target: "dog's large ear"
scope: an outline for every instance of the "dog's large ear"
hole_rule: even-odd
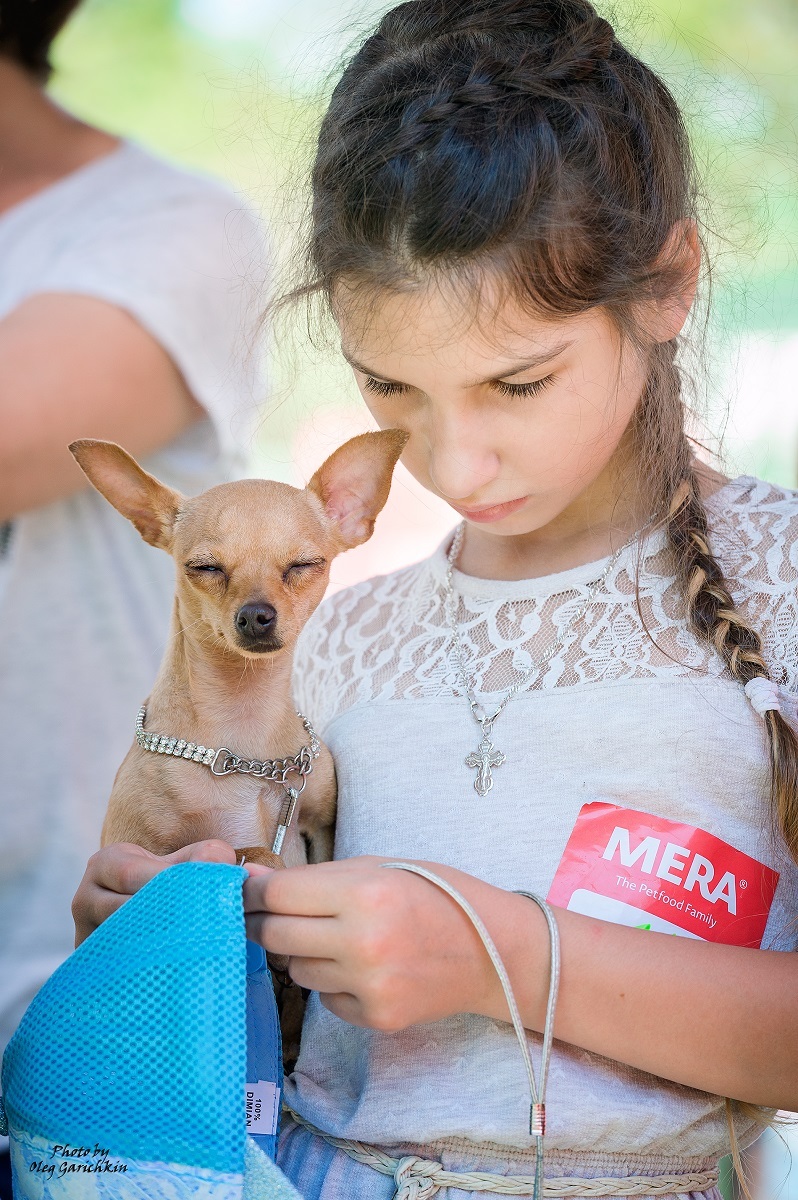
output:
[[[133,523],[145,541],[154,546],[167,550],[171,548],[174,523],[184,498],[148,473],[125,451],[113,442],[83,439],[71,443],[69,448],[79,465],[95,488],[124,516]]]
[[[328,458],[310,480],[307,490],[315,494],[322,502],[328,517],[335,523],[343,548],[348,549],[365,542],[372,534],[375,520],[388,498],[393,470],[410,436],[403,431],[393,429],[362,434],[345,443]]]

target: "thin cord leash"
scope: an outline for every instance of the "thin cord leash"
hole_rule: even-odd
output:
[[[534,893],[518,891],[541,908],[547,923],[551,948],[551,963],[539,1085],[532,1065],[527,1038],[506,968],[492,939],[479,916],[468,901],[446,881],[425,868],[413,863],[396,861],[380,864],[386,868],[404,870],[425,878],[450,896],[467,916],[481,940],[499,977],[526,1068],[531,1098],[530,1115],[530,1132],[535,1138],[535,1173],[531,1176],[501,1175],[489,1172],[455,1172],[445,1170],[442,1163],[412,1155],[394,1157],[377,1147],[327,1134],[310,1123],[288,1106],[283,1108],[296,1123],[353,1159],[393,1179],[396,1187],[393,1200],[431,1200],[443,1188],[453,1188],[468,1192],[530,1197],[534,1200],[562,1199],[589,1200],[594,1197],[671,1196],[703,1191],[717,1184],[718,1171],[679,1175],[615,1178],[544,1178],[545,1096],[553,1037],[554,1018],[560,977],[560,949],[558,928],[550,905]]]
[[[538,1200],[542,1193],[545,1126],[545,1094],[553,1036],[553,1029],[560,971],[559,932],[552,913],[545,901],[534,895],[530,896],[541,909],[546,917],[551,947],[551,969],[542,1050],[540,1082],[538,1086],[531,1059],[526,1031],[521,1018],[508,973],[494,942],[481,919],[470,903],[449,883],[432,872],[416,864],[404,862],[382,863],[383,867],[404,870],[420,876],[444,891],[465,913],[481,940],[499,977],[526,1069],[531,1099],[529,1118],[529,1132],[535,1139],[535,1168],[533,1198]]]
[[[553,1028],[560,972],[559,934],[556,922],[546,902],[533,895],[529,896],[539,905],[546,918],[551,945],[551,968],[542,1052],[540,1085],[536,1080],[526,1033],[506,968],[492,939],[481,919],[468,901],[449,883],[432,872],[416,864],[403,862],[388,862],[380,865],[387,868],[404,870],[423,877],[449,895],[467,916],[484,945],[499,978],[507,1003],[513,1026],[521,1051],[527,1074],[531,1099],[529,1119],[529,1133],[536,1138],[536,1178],[542,1182],[543,1152],[543,1141],[545,1134],[545,1094],[553,1036]],[[541,1191],[537,1183],[535,1197]]]
[[[551,954],[549,987],[547,1002],[547,1013],[543,1036],[541,1063],[541,1080],[540,1089],[542,1102],[546,1091],[553,1038],[554,1017],[559,988],[561,965],[559,930],[552,910],[547,902],[543,901],[537,894],[518,889],[516,893],[527,897],[539,907],[546,920],[549,934]],[[540,1124],[541,1154],[546,1120],[545,1103],[538,1105],[539,1113],[533,1115],[533,1123],[536,1116]],[[533,1127],[530,1132],[537,1133]]]

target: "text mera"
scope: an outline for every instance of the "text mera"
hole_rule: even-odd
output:
[[[647,836],[633,849],[629,829],[616,825],[601,858],[612,861],[617,852],[619,864],[629,868],[636,867],[642,873],[657,877],[692,892],[696,885],[704,899],[713,904],[721,901],[726,905],[730,914],[737,915],[737,883],[735,875],[727,870],[713,886],[716,873],[714,864],[705,857],[673,842],[666,842],[663,849],[662,840],[651,835]]]

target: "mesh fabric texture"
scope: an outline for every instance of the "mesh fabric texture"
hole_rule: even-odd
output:
[[[245,990],[246,957],[242,894],[243,869],[216,863],[178,863],[159,874],[102,924],[47,981],[32,1002],[5,1053],[2,1076],[4,1100],[10,1126],[59,1143],[101,1143],[122,1158],[182,1164],[224,1172],[243,1172],[245,1152],[243,1105],[246,1058]]]

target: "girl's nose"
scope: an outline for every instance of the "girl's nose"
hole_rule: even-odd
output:
[[[490,446],[489,429],[485,428],[484,418],[481,414],[475,420],[462,417],[436,421],[429,438],[429,475],[434,486],[445,499],[456,501],[479,497],[480,492],[495,479],[499,471],[499,456]]]

